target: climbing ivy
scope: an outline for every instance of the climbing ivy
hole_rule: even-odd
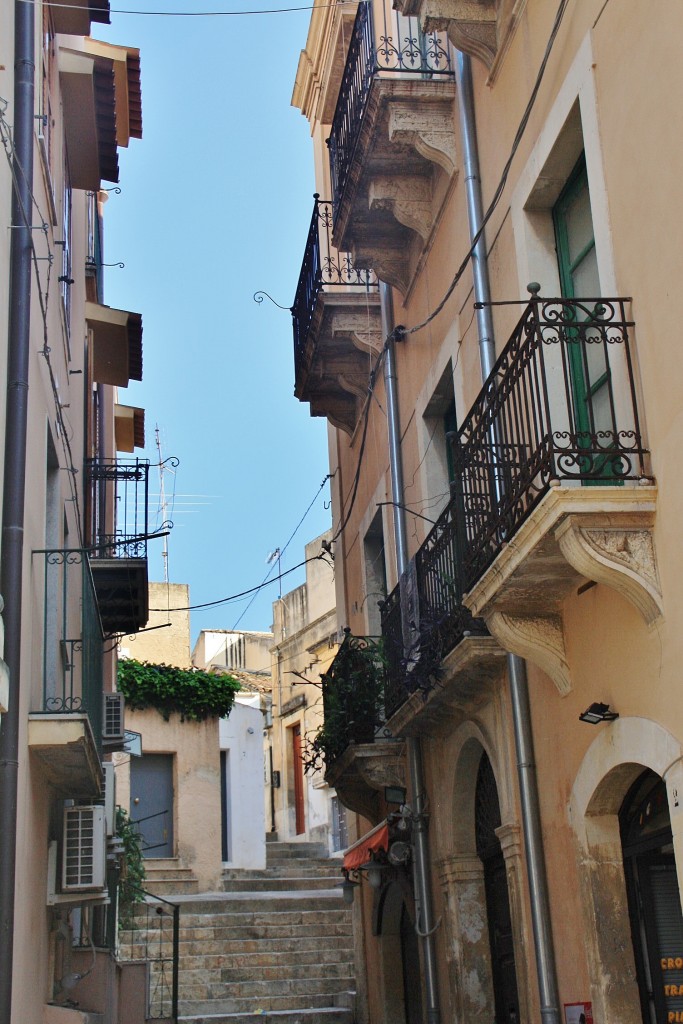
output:
[[[211,717],[225,717],[230,713],[236,694],[240,688],[240,683],[230,675],[209,673],[196,669],[186,670],[163,664],[150,664],[122,658],[118,665],[118,689],[124,696],[129,708],[141,710],[154,707],[167,721],[174,712],[180,714],[181,720],[202,721]]]
[[[322,683],[324,716],[323,723],[312,737],[307,736],[303,757],[304,771],[308,773],[329,769],[351,743],[373,743],[377,728],[385,721],[383,711],[387,664],[382,640],[375,641],[370,638],[352,636],[347,628],[345,637],[328,671],[321,676]]]
[[[145,868],[139,829],[137,823],[133,822],[124,808],[117,806],[116,813],[116,833],[121,841],[123,851],[118,899],[118,909],[119,927],[124,929],[132,926],[134,904],[144,900],[142,889],[145,878]]]

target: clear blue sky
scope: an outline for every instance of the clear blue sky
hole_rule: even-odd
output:
[[[125,268],[105,270],[105,303],[143,314],[143,380],[120,392],[120,402],[146,408],[146,456],[156,463],[155,423],[160,429],[164,457],[178,456],[180,468],[165,480],[174,526],[168,541],[170,582],[189,583],[192,605],[214,600],[260,584],[267,571],[267,553],[285,544],[328,472],[325,420],[310,418],[308,406],[294,399],[291,315],[267,302],[257,306],[252,293],[263,288],[285,307],[293,301],[311,212],[314,187],[311,145],[307,120],[289,104],[300,50],[305,44],[310,12],[232,17],[149,17],[118,13],[118,9],[170,11],[245,10],[280,6],[261,0],[112,0],[112,26],[93,26],[93,36],[141,49],[143,138],[119,153],[121,195],[111,194],[105,210],[105,262],[125,262]],[[303,545],[330,525],[328,483],[283,558],[283,571],[303,559]],[[243,601],[192,614],[192,641],[201,628],[232,628],[247,604]],[[265,588],[244,616],[239,628],[270,629],[277,584]],[[150,542],[150,579],[163,579],[161,541]],[[153,526],[159,491],[158,472],[151,470]],[[283,593],[303,582],[302,570],[283,579]]]

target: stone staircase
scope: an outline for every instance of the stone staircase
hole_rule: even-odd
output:
[[[198,893],[198,882],[190,869],[179,867],[177,858],[151,858],[145,860],[145,877],[144,888],[160,896],[168,896],[194,894]]]
[[[341,899],[339,862],[327,858],[321,845],[310,843],[281,843],[268,839],[266,871],[224,871],[222,893],[164,895],[180,905],[179,1022],[187,1024],[353,1024],[354,974],[351,910]]]

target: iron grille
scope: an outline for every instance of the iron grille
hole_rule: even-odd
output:
[[[446,33],[437,32],[423,33],[417,17],[408,17],[392,9],[389,0],[379,3],[359,3],[328,143],[329,150],[334,210],[336,216],[359,135],[373,80],[379,76],[400,74],[430,79],[435,76],[454,76]]]
[[[338,288],[345,291],[352,287],[364,290],[379,288],[377,278],[373,271],[355,268],[350,253],[337,251],[332,244],[332,202],[322,199],[315,193],[313,210],[300,274],[292,310],[293,321],[295,371],[297,380],[307,364],[306,352],[308,339],[320,292],[327,288],[333,291]]]
[[[92,551],[91,557],[95,559],[130,558],[147,558],[148,518],[148,484],[149,460],[90,459],[86,465],[89,481],[89,520]]]
[[[533,510],[553,484],[617,484],[646,477],[644,460],[647,453],[641,438],[629,334],[634,325],[625,315],[625,299],[531,299],[454,441],[455,497],[453,502],[460,524],[464,592],[470,589]]]
[[[40,712],[51,714],[87,713],[100,753],[103,715],[103,634],[93,580],[87,553],[78,548],[33,552],[43,556],[42,629],[42,666],[43,686]]]

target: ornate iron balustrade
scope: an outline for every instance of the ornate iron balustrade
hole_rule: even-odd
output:
[[[324,724],[312,744],[313,752],[322,757],[327,767],[343,754],[350,743],[372,743],[378,728],[384,723],[383,709],[386,668],[382,648],[378,642],[368,637],[353,636],[347,627],[344,639],[328,670],[322,677]]]
[[[299,279],[292,309],[294,341],[295,370],[297,377],[305,364],[305,354],[308,337],[319,294],[325,286],[354,287],[378,289],[378,282],[374,271],[354,268],[351,253],[337,251],[332,244],[332,203],[327,200],[320,200],[319,195],[315,193],[313,210]]]
[[[463,591],[471,588],[554,483],[564,482],[575,485],[614,484],[645,477],[645,450],[641,438],[629,333],[634,324],[625,315],[625,299],[531,299],[456,437],[453,448],[457,492],[454,502],[461,523]]]
[[[385,690],[385,711],[388,719],[408,697],[408,691],[405,682],[406,666],[402,622],[400,588],[398,584],[384,601],[380,603],[382,636],[384,641],[384,649],[387,665],[387,676]]]
[[[101,741],[103,706],[103,635],[93,581],[87,552],[80,549],[60,549],[34,552],[36,556],[43,556],[44,564],[42,603],[43,616],[42,631],[42,699],[39,711],[46,714],[65,714],[84,713],[88,715],[97,747],[101,752]]]
[[[413,594],[404,596],[411,609],[402,613],[399,585],[394,590],[382,608],[382,627],[388,667],[388,680],[386,690],[386,712],[388,717],[398,710],[410,694],[419,689],[426,695],[435,684],[441,662],[467,635],[487,636],[488,632],[483,620],[474,618],[462,602],[462,584],[459,553],[458,518],[451,502],[436,522],[415,556],[412,583]]]
[[[334,211],[336,215],[359,134],[373,79],[386,73],[430,78],[434,76],[454,76],[447,36],[443,32],[422,33],[418,17],[407,17],[392,9],[388,0],[375,4],[369,1],[359,4],[355,20],[328,144],[329,149]]]
[[[87,471],[90,485],[89,490],[89,536],[92,548],[91,555],[93,559],[131,558],[142,559],[147,558],[148,518],[148,484],[149,460],[92,459],[87,461]]]

